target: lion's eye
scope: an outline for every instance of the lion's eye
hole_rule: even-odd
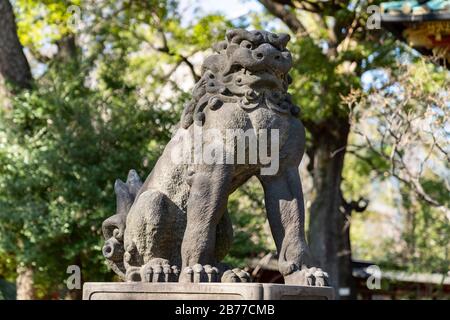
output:
[[[253,48],[253,44],[249,41],[247,40],[243,40],[240,44],[240,46],[244,48],[251,49]]]

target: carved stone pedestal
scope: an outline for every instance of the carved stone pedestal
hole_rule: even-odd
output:
[[[332,300],[334,297],[334,290],[330,287],[316,287],[274,284],[248,283],[207,283],[193,284],[171,283],[113,282],[105,283],[86,283],[83,288],[83,299],[86,300]]]

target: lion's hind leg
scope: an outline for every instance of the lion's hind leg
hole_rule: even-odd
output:
[[[180,242],[173,231],[177,221],[178,209],[166,195],[156,190],[147,190],[141,194],[132,207],[127,218],[127,225],[124,238],[125,246],[124,264],[127,270],[126,277],[127,281],[134,281],[161,282],[174,281],[173,276],[178,273],[175,270],[180,261],[170,261],[173,257],[173,253],[180,249]]]

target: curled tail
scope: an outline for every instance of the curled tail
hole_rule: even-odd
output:
[[[102,225],[102,231],[105,239],[105,243],[102,249],[102,253],[106,259],[109,266],[123,280],[125,280],[126,270],[124,263],[124,255],[125,251],[124,246],[124,234],[126,226],[126,221],[127,215],[134,201],[136,196],[142,185],[141,179],[140,178],[135,170],[130,170],[127,179],[125,183],[119,179],[116,180],[114,187],[116,195],[116,214],[105,220]]]

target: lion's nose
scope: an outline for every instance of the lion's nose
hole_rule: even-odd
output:
[[[268,62],[274,60],[279,60],[281,59],[281,55],[280,51],[276,49],[276,48],[269,44],[263,44],[253,51],[253,56],[258,60],[264,61]]]
[[[275,68],[276,69],[283,69],[282,71],[287,68],[288,70],[291,66],[291,59],[290,55],[287,56],[282,52],[270,44],[266,43],[261,45],[252,52],[253,58],[257,61],[261,63],[266,63]]]

